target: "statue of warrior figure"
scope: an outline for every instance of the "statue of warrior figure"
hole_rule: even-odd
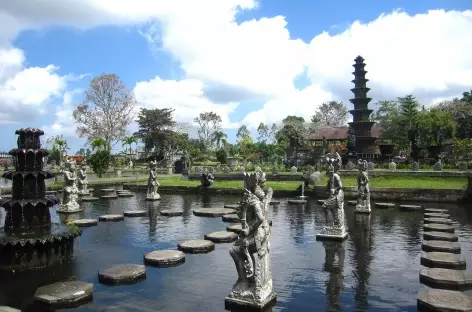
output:
[[[84,159],[80,164],[78,172],[78,183],[79,195],[89,194],[87,189],[88,183],[86,169],[86,163]]]
[[[235,263],[238,276],[238,280],[234,285],[229,297],[245,300],[260,302],[264,301],[272,292],[272,275],[270,266],[269,255],[271,233],[271,229],[268,220],[268,210],[273,192],[271,188],[269,188],[266,195],[263,189],[266,178],[265,175],[260,168],[256,168],[256,171],[252,173],[245,173],[245,188],[241,206],[240,216],[242,229],[237,240],[229,252]]]
[[[328,188],[329,198],[325,202],[322,207],[324,208],[326,221],[326,226],[325,231],[329,231],[328,229],[333,227],[338,228],[344,228],[344,213],[343,209],[344,205],[344,195],[342,181],[338,173],[339,168],[340,169],[342,162],[340,155],[336,153],[334,158],[327,158],[328,166],[327,173],[328,177],[327,190]]]
[[[63,211],[75,211],[80,209],[78,202],[78,197],[77,178],[75,165],[75,161],[66,160],[64,163],[64,173],[63,171],[64,176],[63,197],[60,210]]]
[[[158,188],[160,185],[157,179],[157,161],[150,161],[149,165],[150,167],[149,171],[149,175],[147,189],[147,197],[145,198],[152,199],[158,199],[161,197],[160,196],[157,192]]]
[[[361,210],[370,211],[370,197],[369,180],[367,172],[367,160],[359,160],[358,163],[359,169],[359,173],[357,177],[357,183],[358,187],[357,194],[357,210]]]

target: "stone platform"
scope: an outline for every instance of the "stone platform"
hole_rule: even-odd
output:
[[[101,199],[118,199],[118,195],[114,194],[112,195],[104,195],[99,198]]]
[[[215,249],[215,245],[212,241],[206,240],[189,240],[178,244],[178,249],[184,252],[189,253],[207,253],[212,251]]]
[[[271,308],[275,305],[277,297],[275,292],[272,292],[264,301],[260,302],[240,299],[229,296],[225,297],[225,310],[232,311],[257,312],[255,311],[260,312],[271,311]]]
[[[457,254],[448,253],[442,252],[427,252],[421,256],[420,264],[426,267],[433,268],[438,268],[460,270],[466,270],[466,262],[463,257]]]
[[[161,250],[157,251],[153,251],[144,255],[144,260],[145,264],[161,267],[165,267],[176,266],[185,262],[185,255],[182,251],[176,250]]]
[[[375,203],[375,207],[382,209],[394,208],[396,205],[393,203]]]
[[[226,204],[225,203],[224,208],[237,209],[241,208],[240,207],[240,205],[238,204]]]
[[[97,201],[100,199],[97,197],[82,197],[80,200],[83,202],[90,202]]]
[[[291,204],[306,204],[307,202],[307,200],[301,199],[292,199],[288,200],[288,203]]]
[[[442,213],[447,214],[448,212],[448,210],[447,209],[431,208],[425,208],[424,211],[426,213]]]
[[[196,216],[209,217],[221,217],[224,215],[237,213],[234,209],[222,208],[201,208],[197,209],[193,209],[193,214]]]
[[[423,222],[426,224],[431,223],[439,224],[452,225],[452,223],[451,219],[445,218],[440,218],[434,217],[436,218],[424,218]]]
[[[350,206],[356,206],[357,205],[357,201],[355,200],[349,200],[348,202],[347,200],[347,205]]]
[[[428,223],[423,225],[423,229],[426,233],[426,231],[433,232],[440,232],[453,233],[455,232],[455,228],[453,226],[442,224],[430,223]]]
[[[422,242],[422,250],[428,252],[445,252],[449,253],[460,254],[461,252],[461,248],[459,243],[455,242],[442,241],[430,240],[426,240]]]
[[[136,217],[145,216],[147,215],[147,211],[145,210],[131,210],[127,211],[124,211],[123,214],[124,216],[129,217]]]
[[[240,219],[238,215],[236,214],[230,214],[226,215],[223,215],[222,217],[222,221],[224,222],[233,223],[240,222]]]
[[[72,221],[72,223],[79,227],[86,227],[95,226],[98,224],[98,220],[94,219],[80,219]]]
[[[420,271],[420,282],[430,287],[434,288],[452,290],[462,291],[472,289],[472,273],[465,270],[457,270],[437,268],[429,268],[423,267]]]
[[[453,233],[439,232],[424,232],[423,235],[423,239],[426,240],[432,240],[443,241],[456,242],[458,241],[458,237],[454,234]]]
[[[68,281],[64,282],[60,282],[40,287],[36,291],[34,295],[35,304],[44,309],[54,310],[68,308],[73,308],[89,302],[93,300],[93,284],[79,281]]]
[[[422,206],[416,205],[399,205],[400,209],[400,210],[405,211],[418,211],[422,209]]]
[[[172,210],[168,209],[170,210],[161,210],[160,213],[163,216],[173,217],[174,216],[181,216],[183,215],[183,211],[176,210]]]
[[[443,312],[466,311],[472,311],[472,298],[466,294],[456,291],[445,290],[435,289],[428,289],[430,290],[421,291],[418,296],[417,301],[417,307],[418,311],[422,312],[439,311]]]
[[[104,270],[100,270],[98,274],[99,276],[99,282],[105,284],[118,285],[133,284],[146,278],[146,270],[144,265],[128,264],[118,264]]]
[[[123,215],[113,214],[108,214],[110,215],[105,215],[99,216],[99,221],[105,222],[110,221],[119,221],[124,220],[124,216]]]
[[[450,217],[449,214],[445,213],[424,213],[424,217],[427,218],[448,218]]]
[[[207,240],[211,241],[215,243],[229,243],[233,242],[237,240],[238,236],[239,235],[234,232],[224,231],[220,231],[216,232],[212,232],[204,235],[204,239]]]

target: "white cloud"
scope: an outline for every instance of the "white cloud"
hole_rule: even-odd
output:
[[[55,114],[55,122],[51,125],[46,125],[42,127],[49,138],[57,135],[62,135],[68,139],[72,139],[76,138],[76,126],[75,121],[72,114],[75,108],[74,96],[83,92],[83,89],[75,89],[70,91],[66,91],[63,96],[63,100],[62,104],[57,106]]]

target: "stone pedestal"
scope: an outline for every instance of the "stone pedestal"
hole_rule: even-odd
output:
[[[316,234],[316,240],[332,240],[341,241],[345,240],[348,236],[345,226],[340,227],[332,226],[326,226],[321,232],[321,233]]]
[[[277,296],[275,292],[271,292],[269,296],[262,301],[250,300],[246,300],[228,296],[225,299],[225,310],[232,311],[261,311],[259,312],[269,311],[271,307],[275,306]]]
[[[149,194],[146,196],[146,200],[150,201],[159,200],[161,198],[159,194],[157,193],[151,193],[153,194]]]

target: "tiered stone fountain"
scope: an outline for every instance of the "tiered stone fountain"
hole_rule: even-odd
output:
[[[44,133],[41,129],[29,128],[21,128],[14,133],[18,135],[18,148],[13,149],[8,153],[14,157],[15,170],[4,172],[3,178],[12,180],[12,193],[11,198],[0,199],[0,206],[6,210],[4,226],[0,228],[0,272],[5,273],[23,271],[53,266],[68,260],[73,254],[74,238],[80,234],[80,230],[74,226],[69,226],[52,223],[49,208],[59,203],[54,195],[46,195],[45,179],[54,177],[51,173],[43,170],[43,158],[48,155],[48,151],[41,148],[40,137]]]

